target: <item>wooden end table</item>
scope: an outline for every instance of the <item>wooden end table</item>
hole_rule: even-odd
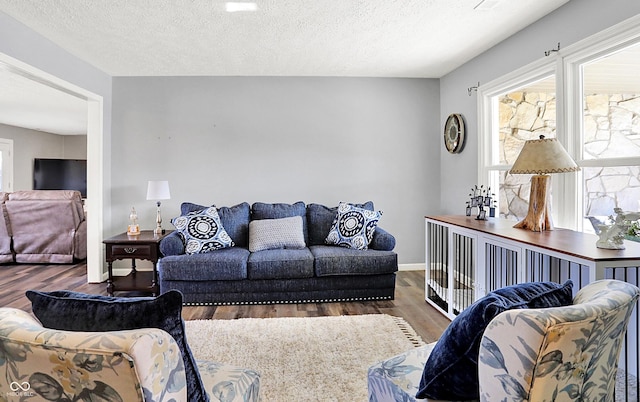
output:
[[[140,235],[130,236],[125,232],[110,238],[103,241],[106,247],[106,261],[108,264],[108,269],[107,292],[109,296],[113,296],[114,291],[139,291],[150,292],[154,296],[159,295],[159,287],[157,281],[157,262],[161,255],[159,248],[160,241],[173,231],[169,230],[160,235],[156,235],[153,230],[142,230]],[[112,268],[113,261],[131,259],[131,272],[125,276],[114,276]],[[136,259],[143,260],[150,260],[153,264],[153,271],[140,271],[136,270]]]

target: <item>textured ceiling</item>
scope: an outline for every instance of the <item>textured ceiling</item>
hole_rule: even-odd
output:
[[[113,76],[156,76],[205,75],[228,76],[356,76],[379,77],[440,77],[562,5],[569,0],[416,0],[256,0],[257,11],[228,13],[222,0],[0,0],[0,10],[45,36],[75,55]]]
[[[559,7],[568,0],[256,0],[257,11],[228,13],[222,0],[0,0],[0,10],[49,39],[69,52],[113,76],[331,76],[354,77],[416,77],[439,78],[518,31]],[[60,134],[86,134],[87,104],[74,97],[0,68],[0,123]]]

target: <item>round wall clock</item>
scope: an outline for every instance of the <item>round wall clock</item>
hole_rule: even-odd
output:
[[[458,153],[462,151],[465,139],[465,127],[463,118],[461,114],[450,114],[447,119],[444,128],[444,144],[449,153]]]

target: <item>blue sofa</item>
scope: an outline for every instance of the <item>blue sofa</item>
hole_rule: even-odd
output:
[[[163,256],[158,263],[158,273],[161,294],[173,288],[183,293],[185,305],[259,304],[345,301],[393,299],[396,273],[398,268],[397,255],[394,251],[395,237],[377,226],[368,249],[360,250],[325,244],[325,240],[331,228],[337,209],[318,204],[308,204],[298,202],[293,204],[242,203],[234,206],[217,208],[221,224],[234,242],[233,247],[197,254],[186,254],[183,239],[178,231],[173,232],[161,241],[160,250]],[[251,220],[278,219],[296,216],[302,217],[305,247],[297,249],[271,249],[249,252],[249,228]],[[209,207],[184,202],[181,206],[182,215]],[[371,201],[356,206],[373,211],[375,207]]]

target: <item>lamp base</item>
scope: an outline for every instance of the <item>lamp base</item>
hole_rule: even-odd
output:
[[[532,231],[540,232],[546,230],[553,230],[553,224],[549,200],[547,192],[550,182],[549,183],[550,175],[534,175],[531,179],[531,185],[529,201],[529,206],[527,216],[520,222],[512,227],[519,228],[528,229]]]
[[[156,227],[154,230],[154,234],[156,235],[160,235],[166,232],[162,229],[161,224],[162,224],[161,209],[160,211],[161,202],[157,200],[157,208],[156,223]]]

